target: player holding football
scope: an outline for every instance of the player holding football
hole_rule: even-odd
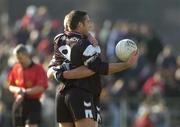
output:
[[[55,53],[53,59],[51,60],[48,72],[48,76],[50,79],[53,75],[57,81],[61,81],[65,84],[65,88],[57,93],[56,98],[56,104],[57,122],[59,123],[59,127],[97,127],[101,120],[100,114],[99,99],[100,94],[101,90],[100,79],[100,75],[104,75],[111,74],[121,71],[130,67],[134,64],[138,57],[137,52],[133,52],[131,56],[127,62],[121,63],[108,63],[101,61],[100,56],[101,51],[99,46],[94,46],[88,39],[90,23],[90,19],[86,12],[82,11],[77,11],[73,10],[66,16],[68,30],[61,34],[55,37],[55,41],[54,48]],[[61,66],[58,68],[59,64]]]

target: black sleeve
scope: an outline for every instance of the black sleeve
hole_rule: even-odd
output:
[[[99,74],[107,75],[108,73],[109,64],[106,62],[101,61],[100,57],[96,57],[96,58],[88,63],[87,67],[95,72]]]
[[[87,44],[85,48],[84,49],[82,57],[83,55],[83,61],[85,66],[86,66],[90,69],[99,74],[103,74],[104,75],[108,74],[109,64],[105,62],[102,61],[100,57],[100,55],[101,51],[99,46],[97,46],[95,47],[90,44],[88,46]]]

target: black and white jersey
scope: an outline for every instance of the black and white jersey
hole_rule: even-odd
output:
[[[72,86],[76,87],[81,88],[92,93],[96,95],[99,95],[101,91],[100,74],[107,74],[108,70],[108,64],[101,61],[100,56],[101,51],[99,46],[94,47],[89,40],[85,37],[78,33],[72,32],[66,32],[56,36],[54,40],[55,41],[54,46],[54,55],[50,63],[49,67],[53,66],[57,66],[62,64],[64,62],[71,62],[72,65],[76,67],[78,67],[84,65],[86,66],[95,72],[97,73],[92,76],[85,78],[73,80],[71,83]]]

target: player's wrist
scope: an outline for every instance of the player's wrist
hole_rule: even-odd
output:
[[[26,94],[26,89],[24,88],[20,88],[19,92],[17,93],[23,96],[27,95]]]
[[[127,68],[131,67],[131,64],[128,62],[124,62],[124,67]]]
[[[66,80],[64,76],[65,76],[64,71],[65,73],[68,69],[69,70],[73,68],[71,64],[69,63],[64,63],[59,67],[53,67],[53,71],[54,69],[53,74],[55,79],[59,82],[65,82]]]
[[[53,74],[55,79],[57,79],[55,80],[59,82],[64,80],[63,74],[63,70],[59,69],[56,69]]]

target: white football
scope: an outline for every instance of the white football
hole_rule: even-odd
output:
[[[115,50],[116,56],[122,61],[127,61],[130,56],[130,55],[132,52],[137,50],[137,46],[135,42],[133,40],[127,39],[122,39],[124,40],[120,40],[117,44]]]

